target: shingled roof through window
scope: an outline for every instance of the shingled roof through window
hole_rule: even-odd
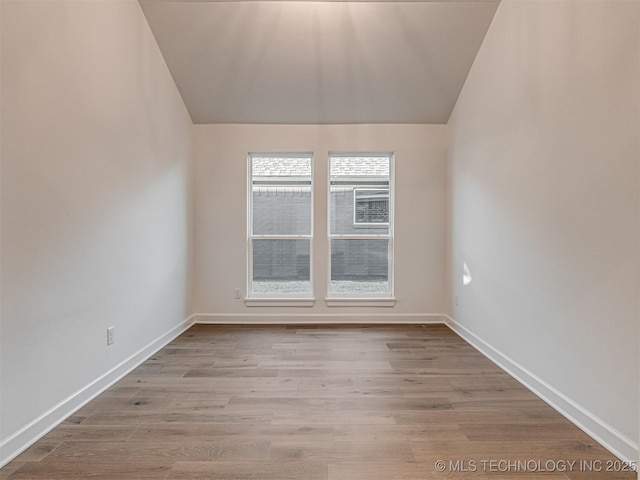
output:
[[[260,157],[254,156],[252,159],[252,173],[254,177],[258,176],[263,177],[275,176],[298,177],[311,177],[311,162],[310,158],[295,158],[290,157],[286,158],[270,157]]]
[[[374,176],[389,177],[389,157],[332,157],[331,162],[330,173],[331,177],[338,177],[365,176],[369,177]]]
[[[281,157],[264,157],[252,156],[252,175],[255,177],[283,176],[288,177],[311,177],[311,163],[309,158]],[[389,157],[331,157],[330,177],[374,176],[389,177]]]

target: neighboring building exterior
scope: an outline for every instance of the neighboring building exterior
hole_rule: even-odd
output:
[[[284,158],[277,162],[253,161],[253,233],[263,235],[302,235],[310,233],[312,206],[310,172],[308,165],[296,158]],[[374,165],[348,161],[331,168],[330,214],[332,234],[356,235],[387,233],[389,228],[389,190],[388,186],[389,168],[387,159],[381,159]],[[331,280],[377,281],[388,279],[387,241],[383,240],[351,240],[332,240],[332,257]],[[309,242],[296,240],[255,240],[253,247],[253,280],[306,280],[310,279]]]

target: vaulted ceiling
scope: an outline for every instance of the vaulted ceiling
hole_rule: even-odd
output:
[[[194,122],[205,123],[343,124],[348,123],[446,123],[500,0],[386,1],[229,1],[139,0],[145,15]]]

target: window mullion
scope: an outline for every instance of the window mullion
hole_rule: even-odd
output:
[[[382,234],[378,235],[374,234],[357,234],[353,235],[347,234],[329,234],[329,238],[332,239],[357,240],[366,240],[385,239],[390,240],[393,238],[392,235],[386,234]]]
[[[266,239],[277,240],[281,239],[285,240],[289,239],[293,240],[300,239],[310,239],[313,237],[310,235],[250,235],[250,239]]]

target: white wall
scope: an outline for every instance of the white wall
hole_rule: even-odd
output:
[[[460,306],[448,305],[459,331],[505,365],[616,452],[631,460],[637,459],[638,411],[639,217],[640,7],[639,2],[613,1],[502,1],[450,120],[450,291],[459,294]],[[462,287],[462,262],[468,263],[473,279],[470,285]]]
[[[313,321],[336,321],[346,314],[367,316],[351,317],[350,321],[412,321],[441,320],[440,316],[428,317],[424,314],[439,314],[444,311],[445,237],[446,126],[405,125],[297,126],[275,125],[195,125],[195,256],[198,260],[195,269],[194,312],[212,315],[198,320],[221,321],[283,321],[289,315]],[[246,280],[246,245],[247,155],[249,151],[314,151],[315,211],[314,272],[316,304],[312,307],[247,307],[242,300],[233,299],[235,288],[241,288],[244,296]],[[345,151],[379,150],[395,152],[396,195],[395,240],[395,286],[397,301],[395,307],[327,307],[324,302],[326,295],[328,241],[326,237],[327,153],[332,150]]]
[[[179,330],[188,314],[189,239],[190,205],[188,196],[191,143],[191,121],[136,0],[91,1],[2,1],[2,163],[1,167],[2,263],[0,434],[0,464],[147,354],[153,349]],[[115,326],[116,342],[107,348],[106,328]]]

